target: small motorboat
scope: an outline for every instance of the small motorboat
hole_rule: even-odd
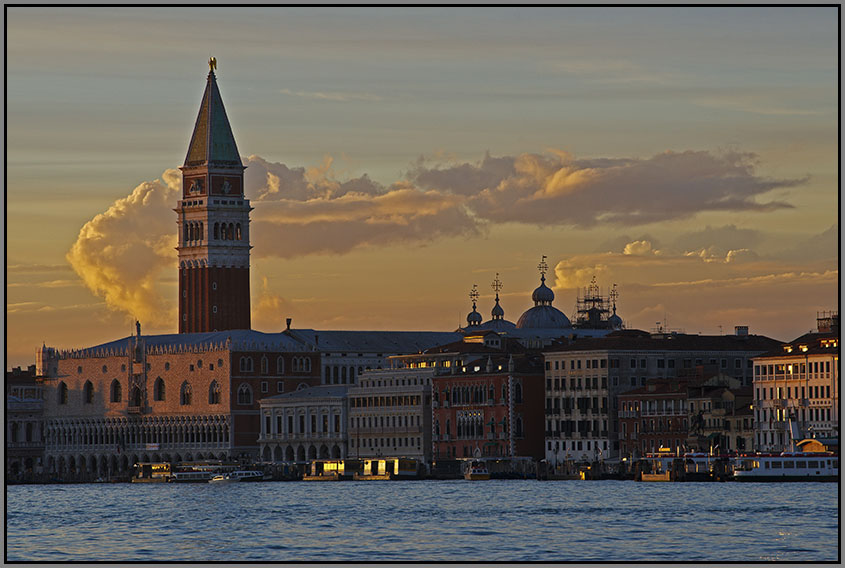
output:
[[[227,483],[236,482],[240,480],[229,475],[219,474],[209,479],[209,483]]]
[[[491,478],[490,473],[486,466],[483,462],[473,461],[466,470],[464,476],[465,480],[488,480]]]

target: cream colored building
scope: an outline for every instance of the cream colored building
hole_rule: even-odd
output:
[[[808,438],[839,438],[840,405],[839,384],[839,336],[838,313],[828,317],[819,318],[818,332],[806,334],[788,343],[783,344],[780,349],[766,353],[754,358],[754,400],[753,407],[755,423],[754,430],[755,449],[759,451],[783,451],[792,449],[792,443]]]
[[[417,458],[427,463],[431,463],[431,380],[436,369],[432,368],[367,370],[359,377],[358,385],[349,389],[349,457],[362,458],[383,456]]]
[[[347,457],[347,422],[348,416],[347,385],[320,385],[262,399],[259,403],[261,408],[261,431],[259,439],[260,453],[264,461],[285,462],[303,462],[316,459],[342,459]]]

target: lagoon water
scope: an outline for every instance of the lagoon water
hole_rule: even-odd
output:
[[[102,484],[6,486],[6,561],[344,561],[478,561],[537,562],[618,561],[628,562],[681,561],[737,562],[742,561],[837,561],[840,557],[838,483],[661,483],[506,480],[477,482],[453,481],[311,482],[278,482],[227,484]]]

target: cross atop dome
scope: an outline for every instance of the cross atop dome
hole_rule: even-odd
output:
[[[479,293],[477,289],[477,284],[473,284],[472,290],[469,294],[469,296],[473,303],[473,307],[475,308],[475,305],[479,297]]]
[[[541,279],[545,281],[545,273],[546,273],[548,269],[548,265],[546,262],[547,255],[542,255],[541,263],[537,265],[537,267],[541,274]]]
[[[503,284],[502,283],[499,279],[499,273],[497,272],[494,280],[491,285],[492,289],[496,292],[497,296],[497,300],[498,298],[498,292],[503,288]]]
[[[467,317],[467,322],[470,327],[479,325],[482,321],[482,317],[476,310],[476,303],[479,296],[477,288],[477,284],[473,284],[472,290],[469,294],[470,299],[472,300],[472,310]]]

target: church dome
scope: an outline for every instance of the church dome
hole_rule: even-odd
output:
[[[550,305],[536,305],[525,312],[524,312],[517,322],[516,327],[520,329],[559,329],[572,327],[570,321],[565,314],[556,308]]]
[[[536,305],[522,314],[515,326],[520,329],[558,329],[571,328],[571,323],[565,314],[553,306],[554,292],[545,285],[545,271],[547,267],[544,256],[539,268],[541,272],[541,285],[532,292],[532,299]]]
[[[491,312],[493,319],[497,319],[505,317],[504,316],[504,311],[502,307],[500,305],[497,299],[496,303]]]
[[[467,320],[468,325],[473,326],[478,325],[482,322],[482,318],[481,314],[476,311],[475,306],[472,312],[468,313]]]
[[[502,331],[514,330],[517,326],[513,323],[509,321],[502,318],[497,319],[492,319],[480,324],[480,328],[487,330]]]
[[[550,305],[554,300],[554,292],[550,288],[545,285],[545,279],[543,276],[540,286],[533,291],[532,296],[532,300],[538,305]]]
[[[611,329],[622,329],[623,325],[622,318],[614,313],[608,319],[608,324]]]

